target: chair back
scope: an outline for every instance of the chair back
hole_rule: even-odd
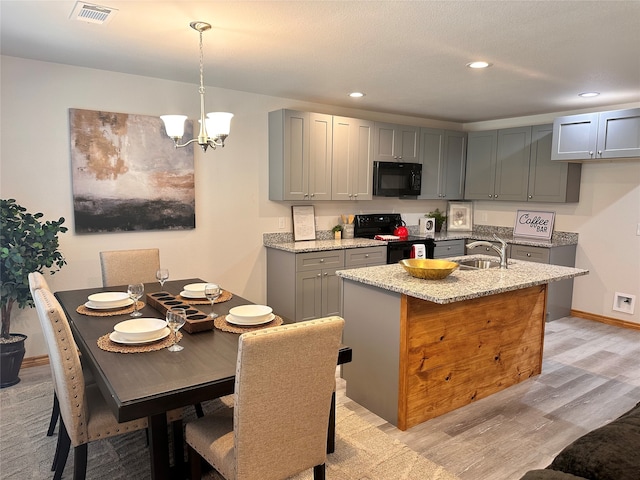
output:
[[[155,248],[151,249],[139,249],[129,250],[107,251],[100,252],[100,257],[103,287],[108,287],[142,282],[143,283],[150,283],[156,281],[156,272],[160,267],[160,260],[159,249]]]
[[[42,326],[49,355],[49,359],[53,374],[56,394],[58,398],[61,415],[73,446],[77,446],[88,442],[87,417],[87,408],[85,398],[85,382],[77,349],[66,315],[51,291],[42,288],[34,291],[34,300],[38,316]]]
[[[236,371],[234,420],[235,442],[236,479],[260,478],[265,480],[286,478],[304,470],[325,463],[328,426],[338,353],[344,322],[339,316],[319,319],[255,331],[240,336]]]
[[[41,288],[51,291],[44,276],[39,272],[35,271],[28,274],[28,278],[30,291],[33,298],[34,291]]]

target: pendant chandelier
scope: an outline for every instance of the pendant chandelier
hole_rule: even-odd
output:
[[[167,135],[173,139],[176,148],[184,147],[196,141],[206,153],[208,146],[215,150],[218,147],[224,147],[224,142],[230,131],[230,124],[233,114],[225,112],[214,112],[205,114],[205,95],[203,69],[203,32],[211,29],[211,25],[207,23],[198,21],[190,22],[190,27],[199,32],[200,40],[199,46],[200,48],[200,85],[199,89],[200,99],[200,128],[198,137],[181,144],[179,142],[184,134],[184,125],[187,115],[164,115],[160,117],[164,123]]]

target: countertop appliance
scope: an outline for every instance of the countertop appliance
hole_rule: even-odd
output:
[[[402,225],[403,222],[400,214],[364,214],[355,216],[354,225],[354,237],[359,238],[369,238],[373,239],[376,235],[392,235],[397,226]],[[392,264],[406,258],[411,258],[413,244],[420,244],[425,246],[425,258],[433,258],[434,252],[435,242],[432,238],[428,238],[416,236],[410,236],[405,239],[399,240],[389,240],[387,243],[387,263]]]
[[[380,196],[407,198],[416,198],[421,192],[422,164],[416,163],[388,162],[375,161],[373,171],[374,176],[373,181],[373,195]]]

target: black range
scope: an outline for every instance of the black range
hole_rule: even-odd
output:
[[[395,228],[403,224],[403,222],[400,214],[363,214],[355,216],[354,223],[354,237],[361,238],[368,238],[372,239],[377,235],[393,235]],[[426,258],[433,258],[435,243],[433,239],[416,236],[409,236],[405,239],[395,240],[389,240],[387,246],[387,264],[396,263],[403,259],[411,257],[412,246],[416,244],[421,244],[425,245]]]

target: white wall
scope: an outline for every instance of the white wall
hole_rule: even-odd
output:
[[[101,285],[98,252],[107,249],[160,247],[162,264],[170,269],[172,278],[200,277],[207,280],[220,282],[222,286],[254,302],[266,302],[266,263],[262,233],[278,231],[278,217],[286,218],[286,231],[291,231],[290,212],[291,202],[268,201],[268,145],[267,112],[281,108],[291,108],[440,128],[464,129],[462,125],[393,115],[385,115],[207,87],[207,110],[232,111],[235,115],[226,147],[204,154],[197,149],[195,156],[196,206],[196,226],[195,230],[76,235],[74,231],[69,146],[68,108],[77,108],[149,115],[184,113],[193,119],[199,116],[199,105],[196,85],[1,56],[0,135],[0,195],[4,198],[14,198],[31,211],[42,211],[47,219],[66,218],[69,231],[61,236],[61,249],[69,262],[60,272],[48,279],[53,290],[85,288]],[[638,162],[590,165],[583,167],[582,199],[579,205],[554,206],[557,212],[556,229],[580,232],[578,265],[592,270],[591,275],[577,280],[573,308],[616,318],[608,298],[616,290],[640,295],[639,237],[635,237],[635,225],[640,219],[640,166]],[[337,223],[340,213],[400,212],[414,218],[437,207],[446,208],[446,201],[377,200],[356,202],[316,202],[315,209],[319,229],[328,229]],[[26,357],[47,354],[35,310],[16,310],[13,314],[12,331],[28,334]],[[479,202],[476,206],[476,222],[512,226],[514,213],[522,204]],[[621,319],[640,322],[637,311],[634,317],[618,314]]]

